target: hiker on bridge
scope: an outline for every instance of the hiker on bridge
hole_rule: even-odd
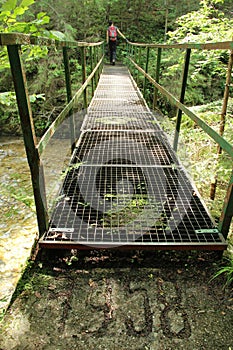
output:
[[[109,26],[107,30],[107,43],[109,44],[110,60],[110,64],[115,65],[116,57],[117,39],[117,35],[119,34],[125,39],[126,39],[125,37],[115,25],[114,27],[114,23],[111,21],[109,21]]]

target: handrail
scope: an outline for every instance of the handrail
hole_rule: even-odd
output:
[[[51,39],[44,37],[39,37],[28,34],[16,33],[0,33],[0,46],[19,45],[31,45],[52,46],[56,46],[57,48],[66,47],[91,47],[98,46],[104,43],[104,41],[94,43],[90,43],[81,41],[64,41],[55,39]]]
[[[130,45],[134,46],[148,48],[146,47],[154,48],[158,48],[169,49],[173,48],[178,49],[184,49],[213,50],[219,49],[220,50],[224,49],[229,50],[227,49],[232,50],[233,48],[233,41],[217,42],[197,43],[187,42],[189,43],[183,43],[165,44],[161,44],[151,43],[153,44],[146,43],[142,43],[132,42],[126,39],[127,43]]]

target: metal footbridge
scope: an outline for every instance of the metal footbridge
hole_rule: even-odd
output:
[[[49,43],[62,47],[65,65],[68,104],[38,143],[35,142],[34,130],[28,122],[31,118],[29,102],[19,89],[24,81],[24,77],[14,68],[16,60],[20,61],[18,45],[26,40],[24,35],[16,37],[3,35],[1,42],[7,46],[19,107],[26,148],[31,169],[40,235],[40,247],[69,249],[73,248],[84,249],[116,248],[120,249],[195,249],[224,250],[227,245],[226,240],[232,215],[232,177],[228,189],[222,215],[218,226],[212,219],[195,186],[178,158],[176,153],[178,137],[172,146],[158,122],[158,110],[150,110],[134,79],[125,65],[103,65],[103,56],[100,50],[91,63],[92,72],[88,78],[86,74],[86,49],[90,49],[91,53],[101,47],[102,43],[92,44],[79,44],[82,53],[83,85],[73,97],[70,88],[70,76],[67,52],[68,43],[61,42]],[[67,115],[70,119],[72,155],[52,211],[48,214],[45,204],[46,200],[43,182],[41,156],[57,126],[62,124]],[[178,106],[178,119],[182,118],[180,113],[184,112],[199,125],[217,142],[220,140],[221,148],[232,156],[232,146],[209,127],[205,125],[183,105],[183,97],[178,101],[165,90],[164,95]],[[81,125],[79,138],[75,138],[75,125],[72,117],[79,97],[83,95],[83,106],[85,111]],[[155,87],[155,96],[164,89],[152,77],[135,62],[131,53],[129,60]],[[192,47],[187,47],[183,83],[184,88],[187,71],[187,66]],[[88,87],[92,89],[92,97],[88,105]],[[36,39],[26,38],[32,44],[37,44]],[[23,106],[29,109],[22,111],[22,97],[25,99]],[[222,49],[229,49],[229,42]],[[27,131],[31,129],[31,137]],[[161,49],[159,45],[158,58]],[[180,128],[179,122],[176,127]]]
[[[109,67],[105,66],[95,93],[84,119],[82,127],[82,133],[74,151],[67,174],[59,194],[60,199],[56,204],[52,215],[49,229],[39,243],[44,246],[72,246],[111,247],[128,246],[136,248],[146,247],[169,248],[185,246],[196,247],[200,245],[204,247],[213,245],[222,247],[225,243],[223,238],[212,222],[180,163],[153,115],[131,77],[126,67],[122,66]]]

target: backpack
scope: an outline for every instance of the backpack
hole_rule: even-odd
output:
[[[117,37],[117,28],[114,26],[110,26],[108,29],[109,40],[110,39],[112,41],[116,41]]]

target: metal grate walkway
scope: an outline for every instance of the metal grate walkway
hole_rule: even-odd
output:
[[[157,123],[156,116],[151,112],[126,67],[120,66],[105,66],[95,93],[84,119],[81,129],[82,133],[73,154],[61,189],[53,209],[49,230],[40,241],[41,246],[53,248],[105,248],[114,247],[142,249],[200,249],[221,250],[226,248],[226,242],[215,226],[199,196],[167,140],[166,136]]]

